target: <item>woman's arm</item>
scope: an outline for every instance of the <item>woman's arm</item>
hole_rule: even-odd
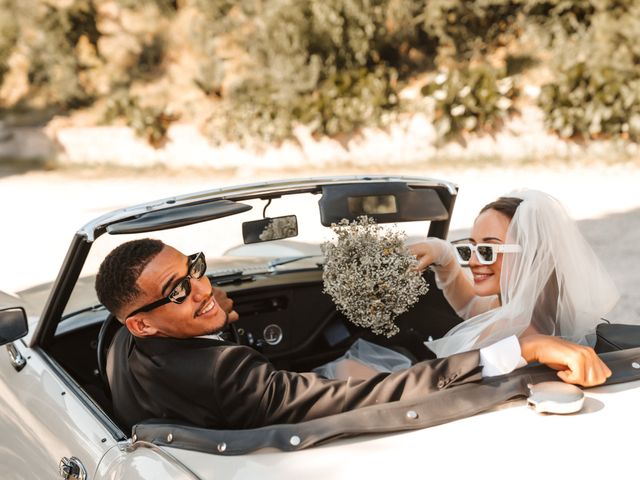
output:
[[[429,238],[424,242],[410,245],[409,249],[418,259],[418,268],[421,272],[430,265],[435,273],[436,284],[443,292],[446,299],[460,317],[466,319],[499,306],[498,297],[479,297],[475,293],[471,279],[465,274],[455,257],[451,244],[441,239],[435,238]]]

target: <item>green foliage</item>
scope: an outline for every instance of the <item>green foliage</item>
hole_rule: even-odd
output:
[[[572,64],[561,72],[557,81],[544,87],[540,102],[546,116],[547,125],[564,137],[573,137],[584,136],[596,138],[619,136],[637,141],[640,140],[640,76],[637,71],[622,70],[610,67],[590,68],[583,62]]]
[[[304,124],[318,125],[317,131],[332,136],[347,132],[351,132],[367,125],[384,126],[392,116],[398,102],[396,91],[396,77],[394,69],[378,66],[371,72],[363,67],[346,71],[336,72],[322,82],[317,91],[309,99],[308,108],[300,112],[299,118]]]
[[[550,129],[568,138],[614,136],[640,141],[640,72],[640,3],[633,0],[89,0],[0,0],[0,101],[1,105],[69,112],[92,105],[97,109],[108,103],[105,122],[124,121],[155,145],[161,145],[173,116],[166,114],[169,105],[187,121],[201,124],[212,140],[257,145],[291,139],[298,125],[305,125],[315,136],[349,136],[368,126],[385,127],[401,112],[414,112],[423,108],[425,99],[411,100],[402,90],[429,81],[421,91],[434,111],[434,121],[443,139],[465,132],[495,131],[513,111],[521,77],[534,68],[543,74],[529,78],[551,78],[538,99]]]
[[[557,40],[561,42],[568,36],[582,32],[590,28],[595,17],[603,14],[608,17],[615,18],[628,14],[637,4],[636,0],[524,0],[524,12],[531,23],[545,27],[537,33],[541,35],[550,34],[551,41]]]
[[[161,67],[165,56],[166,44],[162,34],[157,33],[148,40],[142,43],[140,53],[131,72],[131,78],[145,78],[151,80],[161,75]]]
[[[121,90],[112,95],[109,100],[103,119],[104,124],[111,124],[119,118],[124,118],[127,125],[133,129],[138,135],[144,138],[153,146],[157,148],[162,146],[166,141],[166,136],[169,126],[177,117],[167,112],[165,108],[154,106],[145,106],[139,97],[132,96],[127,90]]]
[[[547,126],[564,137],[583,137],[599,138],[612,136],[640,140],[640,71],[637,66],[640,60],[640,4],[626,1],[612,2],[611,9],[605,9],[601,2],[592,1],[592,8],[587,28],[578,29],[560,41],[557,37],[553,45],[554,59],[552,64],[554,80],[543,87],[540,104],[545,113]]]
[[[435,126],[440,137],[450,137],[462,132],[471,132],[491,130],[496,130],[513,110],[513,100],[518,96],[518,91],[514,84],[513,78],[505,76],[504,72],[485,64],[470,68],[464,68],[440,73],[422,89],[422,93],[433,101],[435,105]]]
[[[21,41],[29,59],[28,77],[30,86],[30,97],[40,97],[46,104],[72,108],[88,103],[90,97],[80,83],[78,74],[87,66],[76,55],[75,48],[80,38],[84,35],[96,42],[96,25],[92,19],[95,13],[89,0],[75,0],[66,7],[56,7],[46,3],[33,1],[14,2],[14,7],[17,13],[22,14],[23,22],[19,24]]]
[[[238,26],[235,18],[229,14],[233,7],[242,2],[231,0],[191,0],[197,14],[190,24],[189,35],[190,42],[197,56],[197,67],[193,77],[194,84],[206,95],[219,99],[222,94],[222,86],[225,72],[224,63],[220,53],[224,48],[222,41],[225,35]]]
[[[119,5],[126,9],[133,10],[139,9],[141,7],[152,5],[162,12],[166,14],[171,14],[175,12],[178,8],[179,1],[175,0],[116,0]]]
[[[277,142],[292,135],[295,125],[302,124],[309,126],[314,133],[333,136],[354,131],[363,126],[370,125],[385,125],[397,104],[397,99],[393,85],[396,80],[391,69],[378,68],[371,72],[363,68],[339,72],[322,81],[316,90],[307,95],[294,96],[276,95],[266,89],[250,88],[246,85],[234,93],[233,100],[222,104],[223,110],[210,121],[209,132],[213,139],[220,141],[231,138],[243,144],[250,144],[257,141]]]
[[[505,45],[517,37],[520,26],[518,22],[518,15],[521,11],[521,0],[478,0],[474,1],[458,0],[431,0],[425,2],[422,27],[428,34],[436,38],[442,50],[443,61],[450,58],[456,61],[468,61],[477,56],[482,56],[490,53],[498,47]]]
[[[253,138],[276,141],[289,137],[297,124],[306,124],[318,135],[350,134],[363,126],[384,124],[387,114],[398,109],[398,76],[414,70],[417,63],[424,62],[424,57],[412,51],[411,45],[425,37],[412,22],[417,13],[414,3],[389,0],[330,0],[322,2],[307,0],[271,0],[265,2],[245,2],[243,7],[246,23],[236,28],[244,34],[238,41],[247,55],[243,64],[236,69],[239,78],[223,96],[224,107],[218,111],[224,118],[225,126],[215,117],[210,123],[211,134],[245,142]],[[262,6],[260,20],[250,16],[256,3]]]
[[[8,62],[17,40],[18,32],[18,28],[15,22],[15,13],[11,0],[0,0],[0,86],[2,83],[4,75],[9,69]]]

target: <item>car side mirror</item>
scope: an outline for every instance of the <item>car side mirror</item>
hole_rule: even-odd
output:
[[[12,342],[21,338],[28,333],[28,324],[25,310],[21,307],[11,307],[0,310],[0,346]]]
[[[254,221],[244,222],[242,228],[244,243],[248,244],[290,238],[298,235],[297,217],[294,215],[269,218]]]

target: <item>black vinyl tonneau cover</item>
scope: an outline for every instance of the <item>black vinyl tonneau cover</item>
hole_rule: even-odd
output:
[[[274,448],[284,451],[295,451],[328,442],[335,439],[365,434],[377,434],[426,428],[471,416],[488,410],[512,399],[529,397],[529,385],[558,379],[556,371],[543,365],[532,365],[503,376],[484,379],[480,382],[463,384],[431,394],[418,401],[402,401],[367,407],[327,417],[296,424],[285,424],[245,430],[214,430],[152,420],[133,426],[133,441],[146,441],[158,445],[224,455],[237,455],[246,454],[262,448]],[[614,373],[604,385],[640,380],[640,347],[632,349],[606,353],[599,355]]]

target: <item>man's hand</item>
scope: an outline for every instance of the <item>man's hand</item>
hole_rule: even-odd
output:
[[[228,297],[225,291],[215,287],[212,287],[213,295],[215,300],[218,304],[228,315],[228,320],[230,323],[238,320],[239,316],[237,312],[233,309],[233,300]]]
[[[519,339],[522,357],[529,363],[533,361],[538,361],[554,369],[558,370],[557,374],[559,378],[565,382],[589,387],[604,383],[612,373],[608,367],[600,359],[592,348],[575,344],[557,337],[542,335],[531,335]]]

